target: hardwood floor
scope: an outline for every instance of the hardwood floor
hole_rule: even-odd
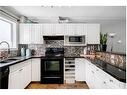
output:
[[[85,82],[77,82],[74,84],[42,84],[35,82],[31,82],[33,83],[30,83],[28,87],[25,89],[89,89],[89,88]]]

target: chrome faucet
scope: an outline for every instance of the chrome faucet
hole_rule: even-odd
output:
[[[10,54],[10,46],[8,42],[6,41],[2,41],[1,43],[0,41],[0,46],[2,43],[6,43],[8,46],[8,55]],[[7,56],[7,57],[8,57],[8,56]]]

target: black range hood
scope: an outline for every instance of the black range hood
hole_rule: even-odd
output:
[[[44,40],[64,40],[64,36],[43,36]]]

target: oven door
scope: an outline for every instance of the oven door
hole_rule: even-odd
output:
[[[54,59],[50,58],[52,59],[48,58],[46,59],[42,59],[41,66],[41,70],[42,76],[43,76],[47,77],[46,76],[50,77],[54,77],[61,76],[63,72],[63,59]]]
[[[45,58],[47,59],[42,59],[41,62],[41,83],[46,84],[52,83],[51,84],[53,83],[54,85],[54,83],[63,84],[63,79],[64,81],[63,76],[64,75],[63,72],[64,68],[63,63],[63,57],[62,59],[52,58]]]

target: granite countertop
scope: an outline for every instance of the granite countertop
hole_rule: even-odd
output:
[[[29,59],[34,58],[41,58],[46,56],[31,56],[27,57],[25,56],[23,57],[19,56],[17,57],[12,57],[12,59],[17,59],[17,60],[6,63],[0,63],[0,68],[7,66],[13,65],[18,63],[21,62],[22,62]],[[10,57],[9,59],[11,59]]]
[[[90,61],[91,63],[95,65],[99,68],[106,72],[115,78],[122,82],[126,82],[126,70],[121,69],[116,67],[101,60],[95,57],[93,58],[87,57],[86,59]],[[13,65],[18,63],[21,62],[22,62],[29,59],[34,58],[42,58],[46,56],[36,56],[24,57],[18,56],[20,57],[13,57],[13,58],[18,60],[7,63],[0,63],[0,68]],[[66,56],[63,58],[84,58],[84,56]]]
[[[90,58],[92,57],[84,57],[91,62],[91,63],[95,65],[99,68],[101,69],[115,78],[120,81],[126,83],[126,70],[116,67],[110,64],[99,59],[95,57]]]

